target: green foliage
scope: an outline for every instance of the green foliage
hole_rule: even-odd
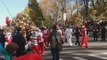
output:
[[[42,26],[42,22],[38,20],[35,20],[35,23],[37,27],[41,27]]]
[[[97,11],[96,17],[97,16],[102,15],[106,17],[107,15],[107,11],[106,13],[107,9],[107,0],[102,0],[98,2],[97,1],[95,7]]]
[[[86,13],[88,13],[88,18],[92,19],[91,18],[94,19],[95,18],[95,19],[100,19],[101,17],[106,18],[107,17],[107,0],[89,0],[89,2],[87,0],[80,0],[84,2],[84,4],[82,4],[84,6],[80,9],[80,11],[79,11],[81,15],[85,18],[85,21],[87,17],[86,17]],[[89,3],[90,2],[90,4]],[[87,2],[88,2],[88,3]],[[85,7],[84,7],[85,6]],[[88,6],[88,7],[87,7]]]
[[[37,2],[37,0],[29,0],[28,6],[29,10],[29,13],[28,14],[32,21],[37,25],[38,25],[42,24],[40,23],[42,19],[43,21],[44,19],[42,12],[42,11],[39,6]],[[37,20],[39,21],[36,21]],[[38,24],[36,24],[36,23],[37,23]]]

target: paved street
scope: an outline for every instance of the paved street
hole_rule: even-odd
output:
[[[107,41],[103,42],[104,41],[99,41],[101,40],[94,42],[96,41],[92,41],[92,38],[89,38],[89,48],[81,48],[73,44],[73,45],[74,46],[70,47],[67,42],[63,45],[63,49],[60,53],[60,58],[63,60],[107,60]],[[52,57],[49,49],[47,48],[45,51],[45,55],[43,56],[44,60],[52,60]],[[75,41],[72,42],[74,43]],[[76,39],[72,39],[74,40]]]

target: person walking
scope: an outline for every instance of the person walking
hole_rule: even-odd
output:
[[[52,32],[50,32],[49,40],[51,51],[52,56],[52,60],[59,60],[59,56],[60,58],[59,53],[61,51],[58,50],[57,45],[58,44],[60,43],[61,44],[60,42],[61,38],[61,33],[56,29],[58,29],[57,25],[54,25],[52,28]]]
[[[102,26],[101,29],[101,35],[102,41],[103,41],[107,40],[105,38],[106,34],[106,30],[105,26]]]
[[[39,42],[38,42],[40,55],[44,55],[44,43],[43,34],[39,28],[38,31],[38,37],[40,37],[40,38]]]
[[[44,36],[43,35],[45,47],[49,47],[48,40],[50,32],[48,28],[44,28],[43,34]]]
[[[75,27],[74,32],[74,34],[76,38],[75,46],[76,45],[80,46],[80,40],[79,42],[80,35],[80,31],[79,27]]]
[[[87,34],[87,30],[85,26],[82,26],[82,30],[81,31],[82,37],[81,48],[83,48],[84,43],[88,49],[88,41]]]
[[[72,28],[71,28],[67,26],[66,30],[65,31],[65,38],[66,38],[68,43],[69,43],[70,46],[72,46],[72,36],[73,32]]]
[[[94,41],[97,41],[98,39],[98,31],[97,27],[94,27],[93,29],[93,33]]]
[[[30,42],[31,40],[32,49],[32,53],[40,55],[39,51],[39,47],[38,42],[40,39],[38,36],[38,31],[37,33],[36,29],[34,29],[31,31]]]

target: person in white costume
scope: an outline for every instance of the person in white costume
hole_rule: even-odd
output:
[[[72,35],[73,31],[72,28],[71,28],[67,26],[66,30],[65,31],[65,38],[66,38],[68,43],[69,43],[70,46],[72,46]]]

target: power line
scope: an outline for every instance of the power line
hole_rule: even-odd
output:
[[[12,16],[9,10],[3,0],[0,0],[4,6],[11,17],[12,19]]]

